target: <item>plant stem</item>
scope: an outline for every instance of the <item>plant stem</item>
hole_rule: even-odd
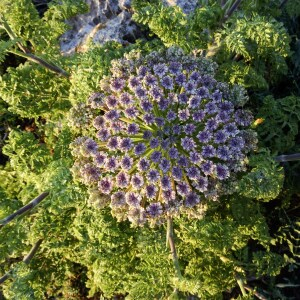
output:
[[[30,53],[29,52],[23,53],[22,52],[9,50],[8,52],[12,53],[21,57],[27,58],[27,59],[36,63],[58,74],[68,78],[69,76],[69,75],[66,71],[55,65],[51,64],[45,60]]]
[[[23,262],[28,265],[31,261],[36,253],[41,244],[43,240],[44,239],[39,239],[32,247],[27,255],[23,258]],[[1,284],[7,280],[10,276],[13,271],[13,269],[11,269],[4,275],[0,278],[0,284]]]
[[[170,250],[171,250],[172,258],[176,272],[177,276],[179,279],[183,277],[182,276],[180,269],[179,262],[177,254],[174,240],[174,236],[173,221],[171,217],[168,217],[167,222],[167,242],[169,242]]]
[[[252,292],[258,299],[263,300],[267,300],[267,298],[261,294],[256,291],[255,291],[250,287],[248,285],[244,285],[244,288],[247,290]]]
[[[29,210],[33,209],[36,206],[45,198],[49,195],[49,192],[44,192],[41,194],[26,205],[21,208],[12,214],[1,220],[0,221],[0,229],[6,225],[13,220],[13,219]]]
[[[69,77],[69,75],[66,71],[59,67],[55,65],[51,64],[45,60],[31,53],[30,50],[23,46],[21,42],[17,42],[18,38],[14,33],[3,15],[0,16],[0,21],[2,21],[2,26],[3,28],[7,33],[12,41],[16,41],[17,46],[21,49],[23,53],[16,51],[7,51],[14,54],[28,59],[29,60],[39,64],[40,65],[56,73],[65,77]]]
[[[277,156],[273,159],[275,159],[275,161],[280,162],[295,161],[300,160],[300,153],[294,153],[296,154],[284,155]]]
[[[238,7],[240,4],[242,0],[236,0],[234,3],[226,13],[223,19],[223,23],[229,18]]]
[[[244,287],[244,284],[241,278],[237,277],[236,278],[237,282],[239,286],[243,296],[246,296],[247,295],[246,291]]]

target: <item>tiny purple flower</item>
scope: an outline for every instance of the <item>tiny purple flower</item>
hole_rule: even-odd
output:
[[[111,90],[117,92],[121,91],[124,87],[125,85],[125,81],[123,79],[119,78],[114,78],[116,79],[113,79],[110,86]]]
[[[189,118],[190,114],[190,113],[188,109],[182,109],[178,111],[178,116],[181,121],[185,121]]]
[[[104,114],[104,118],[108,120],[109,121],[114,121],[119,119],[120,115],[119,111],[114,109],[113,109],[111,110],[110,110]]]
[[[127,107],[124,112],[125,116],[130,119],[135,119],[137,117],[139,112],[137,108],[133,106],[129,106],[131,107]]]
[[[110,156],[109,158],[108,156],[105,162],[105,168],[106,168],[108,172],[113,172],[118,168],[119,164],[115,156]]]
[[[148,181],[153,183],[157,182],[160,178],[159,172],[157,170],[153,169],[152,169],[148,172],[147,177]]]
[[[169,160],[165,158],[163,158],[160,163],[159,165],[163,173],[169,172],[167,171],[169,170],[171,165]]]
[[[113,194],[112,193],[111,200],[111,207],[121,207],[125,205],[126,201],[125,197],[125,193],[123,191],[119,191],[117,192]]]
[[[181,73],[182,74],[178,74],[175,79],[175,81],[179,86],[183,86],[186,82],[186,75],[185,75]]]
[[[204,147],[203,145],[202,152],[203,153],[201,153],[204,158],[214,157],[216,154],[216,149],[211,145],[205,145]]]
[[[153,70],[156,75],[160,77],[163,77],[168,70],[168,67],[164,64],[158,64],[153,66]]]
[[[143,133],[143,139],[147,140],[151,138],[152,136],[152,132],[148,130],[145,130]]]
[[[93,160],[96,166],[101,167],[103,167],[105,163],[106,157],[107,159],[107,154],[103,153],[104,152],[100,152],[96,154],[93,158]]]
[[[133,143],[131,139],[129,138],[121,138],[119,145],[120,150],[123,151],[127,152],[128,151],[133,147]]]
[[[93,124],[93,126],[97,129],[99,130],[102,129],[105,124],[105,120],[103,116],[98,116],[94,119]]]
[[[211,132],[207,131],[200,131],[197,136],[198,139],[200,143],[205,143],[209,142],[212,138],[212,136]]]
[[[204,120],[205,116],[205,112],[202,110],[197,110],[199,111],[195,111],[192,116],[192,117],[195,122],[200,122]]]
[[[120,102],[125,106],[127,106],[133,103],[132,97],[129,93],[125,92],[126,93],[121,94],[120,98]]]
[[[140,172],[144,172],[148,170],[150,166],[150,164],[149,160],[145,158],[141,158],[138,163],[138,169]]]
[[[144,101],[141,101],[140,105],[142,110],[146,112],[148,112],[152,111],[153,107],[153,106],[151,102],[147,100],[142,100]]]
[[[154,149],[155,148],[159,147],[160,143],[159,139],[157,138],[152,138],[150,141],[150,148]]]
[[[131,184],[133,188],[133,189],[138,190],[139,190],[143,187],[144,183],[144,181],[143,176],[142,176],[139,174],[134,174],[133,176],[132,174],[131,180]]]
[[[214,166],[212,162],[211,161],[208,161],[204,162],[201,166],[200,165],[201,169],[205,175],[210,175],[212,174],[214,170]]]
[[[168,76],[164,76],[161,81],[161,85],[165,88],[171,90],[173,90],[173,81],[171,77],[167,75]]]
[[[135,154],[139,156],[143,154],[146,150],[147,149],[144,143],[139,143],[135,146],[134,150]]]
[[[185,151],[187,151],[194,150],[196,146],[196,144],[192,138],[186,137],[181,139],[181,145]]]
[[[177,117],[176,113],[174,111],[170,110],[169,110],[167,114],[167,119],[168,121],[172,121],[176,119]]]
[[[188,167],[189,165],[189,160],[184,156],[180,156],[178,159],[177,163],[179,163],[177,164],[183,167]]]
[[[108,107],[108,108],[112,109],[117,107],[118,105],[118,101],[116,97],[112,95],[111,95],[107,97],[106,100],[106,104]]]
[[[185,198],[185,206],[189,207],[189,208],[193,207],[199,203],[200,202],[200,198],[196,193],[192,192],[188,194]]]
[[[226,165],[218,164],[217,164],[215,169],[216,177],[221,180],[223,180],[229,177],[230,174],[227,166]]]
[[[119,138],[115,136],[111,137],[110,137],[107,142],[107,148],[110,150],[114,150],[118,149],[119,145]]]
[[[172,169],[172,177],[176,180],[181,180],[182,178],[182,169],[180,167],[176,166],[175,165]]]
[[[138,207],[140,206],[141,196],[139,194],[132,192],[127,192],[125,195],[126,203],[130,206],[134,207]]]
[[[175,147],[171,147],[169,150],[169,157],[172,159],[177,159],[178,157],[178,151]]]
[[[153,162],[158,163],[159,163],[162,157],[162,153],[159,151],[155,151],[151,154],[150,158]]]
[[[154,217],[153,218],[158,216],[162,214],[162,208],[160,203],[151,203],[147,208],[146,210],[150,217]]]
[[[189,100],[188,102],[189,106],[189,107],[194,109],[198,107],[199,107],[199,106],[201,102],[201,97],[197,96],[192,96]]]
[[[139,131],[139,125],[135,123],[131,123],[130,125],[129,123],[127,130],[128,134],[133,135],[138,133]]]
[[[193,166],[187,169],[187,175],[191,180],[195,180],[199,178],[200,174],[200,172],[199,168],[195,167],[197,166]]]
[[[216,132],[214,136],[214,141],[216,144],[220,144],[225,143],[228,137],[228,134],[227,136],[226,131],[222,130],[220,130]]]
[[[133,164],[133,160],[132,158],[128,156],[124,156],[121,161],[121,165],[122,169],[127,170],[131,169],[131,168]]]
[[[155,119],[153,115],[151,114],[145,114],[143,119],[147,125],[150,125],[154,123]]]
[[[171,187],[171,181],[169,177],[165,175],[165,177],[164,175],[161,179],[161,186],[162,190],[169,190]]]
[[[151,184],[149,186],[148,184],[145,188],[145,191],[147,198],[152,199],[154,199],[156,196],[157,191],[157,187],[155,185]]]
[[[207,98],[209,96],[209,92],[207,88],[205,87],[200,87],[197,91],[197,95],[202,98]]]
[[[102,179],[98,182],[98,187],[100,192],[104,194],[110,194],[113,188],[113,184],[112,179],[111,177],[106,177]]]
[[[186,182],[177,182],[176,187],[177,193],[182,196],[185,196],[189,194],[191,190],[189,186]]]
[[[127,188],[129,184],[130,180],[130,176],[126,173],[123,171],[122,171],[118,173],[116,177],[116,185],[121,188]]]
[[[182,128],[184,128],[184,132],[188,135],[192,135],[194,132],[196,128],[194,124],[190,123],[188,124],[187,124]]]

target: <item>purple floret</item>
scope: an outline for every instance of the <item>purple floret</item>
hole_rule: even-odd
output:
[[[177,182],[176,187],[177,193],[182,196],[185,196],[189,194],[190,193],[190,189],[189,185],[185,182]]]
[[[131,168],[133,164],[133,160],[132,158],[128,156],[124,156],[121,161],[121,165],[122,169],[128,170],[131,169]]]
[[[158,163],[159,163],[162,157],[162,153],[159,151],[155,151],[151,154],[150,158],[153,162]]]
[[[175,165],[172,169],[172,177],[176,180],[181,180],[182,178],[182,169],[180,167],[176,166]]]
[[[150,148],[154,149],[155,148],[159,147],[160,143],[160,140],[157,138],[152,138],[150,141]]]
[[[110,194],[113,188],[113,185],[111,177],[106,177],[104,178],[98,182],[98,187],[100,192],[104,194]]]
[[[189,207],[189,208],[193,207],[199,203],[200,201],[200,196],[193,192],[189,193],[185,198],[185,206]]]
[[[116,179],[116,185],[121,188],[127,188],[129,184],[130,180],[130,176],[126,173],[123,171],[121,171],[121,172],[117,174]]]
[[[134,149],[135,154],[140,156],[141,155],[145,152],[147,148],[146,147],[144,143],[140,143],[136,145]]]
[[[98,116],[94,119],[93,123],[94,127],[99,130],[102,129],[105,124],[105,120],[103,116]]]
[[[141,101],[140,105],[142,110],[146,112],[148,112],[152,111],[153,107],[153,106],[151,102],[147,100],[142,100],[144,101]]]
[[[159,172],[157,170],[153,169],[152,169],[148,172],[147,177],[148,181],[153,183],[157,182],[160,178]]]
[[[178,116],[181,121],[185,121],[189,118],[190,114],[190,113],[188,109],[182,109],[178,111]]]
[[[138,133],[139,131],[139,125],[134,123],[130,123],[132,124],[129,124],[127,130],[128,134],[133,135]]]
[[[169,170],[171,165],[169,160],[165,158],[163,158],[160,163],[159,165],[161,170],[162,170],[163,173],[169,172],[167,171]]]
[[[139,207],[140,205],[141,198],[139,194],[137,193],[131,192],[127,192],[125,195],[126,203],[130,206],[135,207]]]
[[[211,145],[205,145],[204,147],[203,145],[202,152],[203,153],[201,153],[204,158],[214,157],[216,154],[216,149]]]
[[[173,89],[173,81],[171,77],[167,75],[168,76],[164,76],[161,81],[161,85],[165,88],[171,90]]]
[[[134,189],[140,190],[144,184],[144,181],[143,176],[142,176],[139,174],[134,174],[133,176],[132,174],[131,180],[131,184]]]
[[[127,107],[124,112],[125,116],[130,119],[135,119],[138,115],[139,112],[136,107],[132,106],[128,107]]]
[[[151,203],[147,208],[146,210],[150,217],[154,217],[153,218],[158,216],[162,214],[162,208],[160,203]]]
[[[150,125],[154,123],[155,119],[153,115],[151,114],[145,114],[143,119],[147,125]]]
[[[131,139],[129,138],[122,138],[119,144],[120,151],[121,150],[126,152],[128,151],[133,147],[133,143]]]
[[[184,126],[184,132],[188,135],[192,135],[194,132],[196,128],[194,124],[191,123]]]
[[[151,184],[149,185],[147,185],[145,189],[146,197],[150,199],[152,199],[156,197],[157,189],[157,187],[155,185]]]
[[[107,142],[107,148],[111,150],[115,150],[118,149],[119,145],[119,138],[115,136],[111,137],[110,137]]]
[[[189,101],[188,103],[190,108],[196,109],[198,106],[199,108],[199,106],[201,102],[201,97],[197,96],[192,96]]]
[[[186,137],[181,139],[181,145],[185,151],[187,151],[194,150],[196,146],[196,144],[192,138]]]
[[[118,101],[116,97],[112,95],[111,95],[107,97],[106,100],[106,104],[108,107],[108,108],[112,109],[117,107],[118,105]]]
[[[144,172],[148,170],[150,166],[150,164],[149,160],[145,158],[141,158],[138,163],[138,169],[139,171]]]
[[[165,177],[164,175],[161,179],[161,186],[162,190],[167,190],[171,189],[171,181],[169,177],[165,175]]]
[[[218,179],[223,180],[229,177],[230,174],[227,166],[221,164],[217,164],[215,169],[216,175]]]
[[[171,147],[169,150],[169,155],[171,159],[175,159],[178,158],[178,151],[175,147]]]

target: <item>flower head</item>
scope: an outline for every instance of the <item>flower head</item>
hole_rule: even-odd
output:
[[[120,220],[126,217],[135,224],[142,225],[148,220],[152,222],[160,221],[167,217],[196,207],[199,203],[215,199],[227,191],[222,187],[230,180],[236,180],[235,173],[245,169],[245,159],[248,152],[255,147],[256,140],[249,126],[252,121],[252,115],[238,106],[238,101],[230,101],[230,87],[224,83],[218,83],[214,78],[215,64],[202,58],[194,58],[185,56],[179,52],[175,54],[168,51],[164,53],[152,53],[147,57],[136,59],[126,58],[113,62],[111,77],[105,77],[100,85],[104,89],[92,95],[90,102],[96,116],[91,122],[91,127],[97,131],[95,136],[79,138],[73,144],[75,160],[74,171],[79,170],[78,176],[83,183],[98,189],[99,193],[106,195],[112,200],[110,205],[114,215],[120,214]]]

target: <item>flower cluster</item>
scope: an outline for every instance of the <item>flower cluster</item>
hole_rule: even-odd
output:
[[[101,92],[92,95],[88,104],[98,112],[92,123],[94,136],[78,138],[73,144],[73,154],[76,159],[73,170],[76,176],[93,190],[97,189],[110,204],[113,214],[121,220],[128,219],[135,224],[142,225],[148,220],[155,223],[163,220],[167,216],[177,214],[183,210],[195,208],[202,202],[210,199],[214,200],[226,192],[225,183],[230,180],[230,185],[236,178],[238,173],[245,170],[247,153],[255,147],[256,141],[255,134],[249,129],[252,119],[251,113],[237,106],[238,99],[231,99],[233,94],[227,84],[218,82],[214,78],[215,64],[205,59],[185,56],[179,50],[162,53],[155,52],[145,57],[125,58],[114,62],[111,69],[112,75],[101,80]],[[235,86],[235,90],[240,89],[240,95],[245,95],[241,87]]]

